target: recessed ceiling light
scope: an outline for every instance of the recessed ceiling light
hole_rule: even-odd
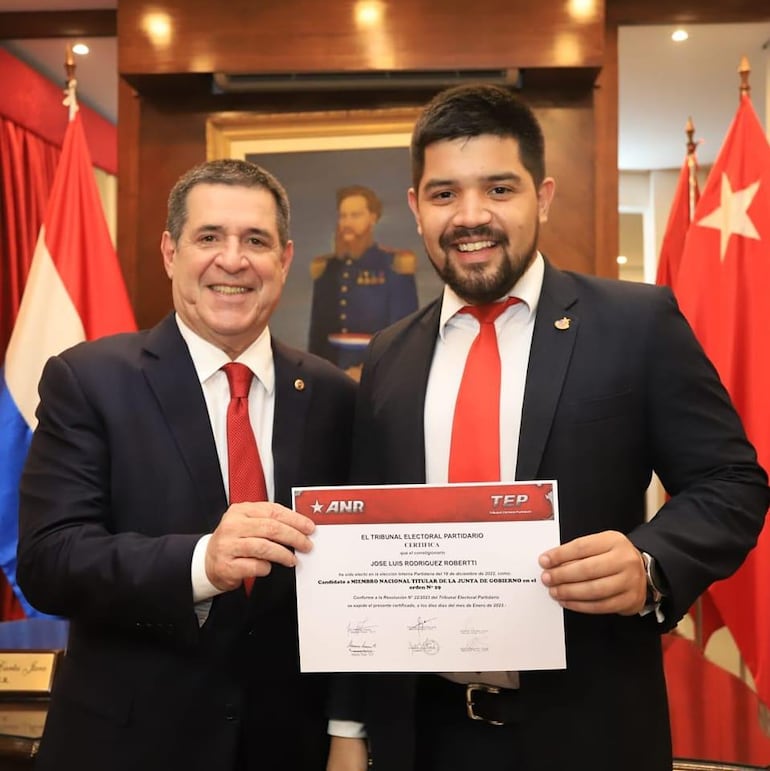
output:
[[[677,29],[672,33],[671,38],[674,42],[682,42],[687,40],[689,36],[686,30],[682,29]]]
[[[619,265],[623,265],[627,264],[628,260],[627,256],[621,255],[617,257],[617,262]]]
[[[81,43],[75,43],[72,48],[73,53],[80,55],[87,55],[90,50],[87,44]]]

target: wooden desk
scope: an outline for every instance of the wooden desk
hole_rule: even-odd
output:
[[[38,700],[14,701],[0,700],[0,771],[18,771],[22,769],[32,769],[38,750],[48,706],[48,699]]]

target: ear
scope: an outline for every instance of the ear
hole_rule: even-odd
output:
[[[169,278],[173,278],[173,266],[176,249],[176,245],[169,231],[164,231],[162,235],[161,243],[160,247],[163,258],[164,268]]]
[[[294,254],[294,245],[292,240],[288,240],[284,248],[280,258],[281,266],[281,270],[283,277],[283,281],[285,282],[288,275],[289,269],[292,263]]]
[[[555,183],[554,178],[546,177],[541,184],[538,190],[538,211],[540,224],[547,222],[549,210],[555,193]]]
[[[409,208],[412,212],[415,218],[418,233],[422,236],[423,232],[420,217],[416,190],[410,187],[407,194]]]

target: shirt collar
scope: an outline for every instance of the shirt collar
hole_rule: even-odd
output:
[[[176,313],[175,318],[179,331],[186,343],[200,382],[204,383],[231,360],[225,352],[196,333]],[[274,366],[269,328],[267,326],[259,336],[235,361],[245,364],[262,383],[268,394],[272,394],[275,382]]]
[[[531,317],[536,311],[540,296],[544,277],[544,259],[538,250],[535,258],[521,277],[507,294],[498,300],[503,300],[507,297],[515,297],[521,300],[522,304],[528,309],[528,313]],[[449,286],[445,285],[442,300],[439,330],[439,334],[443,340],[446,325],[459,310],[467,305]]]

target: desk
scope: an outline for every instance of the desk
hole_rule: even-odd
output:
[[[39,697],[21,699],[12,694],[4,696],[0,690],[0,771],[28,771],[33,768],[44,726],[48,705],[47,693]],[[59,619],[36,618],[0,623],[0,651],[46,651],[65,650],[67,641],[68,623]]]

